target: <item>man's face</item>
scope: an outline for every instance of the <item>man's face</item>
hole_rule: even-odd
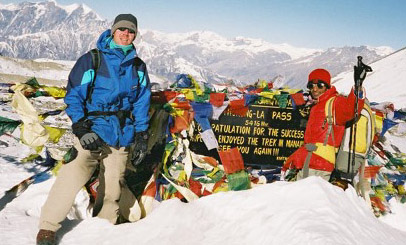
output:
[[[313,99],[317,100],[323,93],[327,91],[328,88],[327,87],[326,83],[323,82],[319,80],[315,81],[309,81],[309,82],[307,86]]]
[[[114,42],[119,45],[127,45],[131,44],[134,40],[136,36],[136,34],[133,30],[126,28],[118,28],[114,33],[113,38]]]

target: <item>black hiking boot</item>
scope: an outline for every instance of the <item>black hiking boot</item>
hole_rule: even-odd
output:
[[[36,244],[39,245],[54,245],[56,244],[55,233],[56,232],[48,230],[40,229],[38,233],[36,239]]]
[[[352,183],[347,180],[343,179],[336,179],[332,181],[331,180],[331,184],[332,184],[341,188],[345,191],[348,187],[348,185],[352,185],[350,184]]]

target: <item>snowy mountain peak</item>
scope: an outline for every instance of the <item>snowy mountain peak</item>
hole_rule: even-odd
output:
[[[250,49],[257,53],[262,52],[268,50],[273,50],[280,53],[285,53],[289,55],[292,59],[296,59],[300,58],[322,51],[321,49],[317,49],[299,48],[285,43],[279,44],[273,44],[261,39],[248,38],[240,36],[234,38],[235,42],[245,48],[252,48]]]
[[[65,10],[68,15],[71,15],[76,13],[77,12],[85,16],[88,15],[88,14],[96,17],[96,20],[102,21],[106,20],[101,17],[88,6],[87,5],[82,3],[80,4],[75,3],[75,4],[68,5],[66,6],[60,5],[58,4],[59,7]]]
[[[188,36],[188,39],[200,42],[206,42],[216,40],[225,40],[225,38],[218,34],[214,32],[208,31],[191,31],[193,32],[189,32],[185,33],[185,36]]]
[[[392,48],[388,46],[379,46],[379,47],[365,46],[370,50],[375,52],[379,55],[384,56],[386,56],[391,54],[396,51]]]
[[[326,50],[299,48],[285,43],[281,44],[273,44],[260,39],[243,37],[227,38],[211,31],[196,31],[184,33],[167,33],[150,30],[146,30],[141,29],[135,43],[138,53],[148,65],[150,73],[172,80],[180,73],[189,73],[194,75],[196,79],[212,82],[221,82],[225,77],[238,81],[250,83],[259,79],[269,80],[279,76],[285,78],[285,85],[292,87],[305,84],[307,75],[310,70],[319,67],[323,67],[329,70],[332,75],[351,69],[356,55],[361,55],[372,61],[382,58],[390,52],[390,48],[384,47],[375,48],[367,46],[334,48]],[[54,0],[43,2],[0,5],[0,54],[5,56],[28,59],[46,58],[60,60],[74,60],[95,46],[100,33],[111,27],[111,23],[97,15],[94,11],[84,4],[73,4],[66,6],[60,5]]]
[[[91,9],[85,5],[84,4],[80,4],[74,3],[76,4],[73,4],[65,6],[57,5],[59,6],[64,9],[65,9],[68,14],[70,14],[76,10],[78,9],[82,9],[86,10],[83,12],[87,13],[91,11]]]
[[[55,1],[48,1],[44,2],[24,2],[17,4],[2,5],[0,9],[0,52],[2,55],[20,58],[47,58],[65,60],[73,60],[94,47],[97,39],[101,32],[110,27],[110,23],[106,20],[101,19],[94,11],[84,4],[74,4],[66,6],[60,5]]]
[[[18,9],[18,5],[12,4],[4,4],[0,3],[0,10],[4,10],[13,11]]]
[[[280,53],[282,55],[288,55],[290,58],[295,59],[313,54],[322,50],[314,49],[299,48],[286,44],[272,44],[261,39],[250,38],[239,36],[229,39],[214,32],[208,31],[196,31],[184,33],[167,33],[150,30],[146,30],[143,35],[144,41],[153,39],[153,42],[159,41],[161,43],[172,47],[176,46],[176,47],[188,45],[192,45],[200,47],[201,49],[208,50],[231,52],[243,51],[249,55],[257,55],[269,51]]]

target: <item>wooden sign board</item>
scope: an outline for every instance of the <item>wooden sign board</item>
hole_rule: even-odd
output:
[[[251,166],[261,168],[274,168],[282,165],[285,160],[298,148],[303,144],[303,142],[306,120],[305,116],[307,112],[303,110],[294,110],[289,99],[287,108],[280,108],[275,100],[275,105],[251,105],[245,117],[240,116],[227,112],[222,114],[219,119],[210,121],[211,126],[219,144],[219,150],[224,150],[237,147],[242,154],[245,166]],[[208,151],[200,136],[201,128],[197,126],[194,135],[190,140],[190,149],[196,153],[209,156],[213,156],[219,160],[218,154],[216,150]]]

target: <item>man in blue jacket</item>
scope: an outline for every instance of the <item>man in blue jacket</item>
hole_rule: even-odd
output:
[[[134,149],[133,156],[145,156],[147,149],[148,112],[150,104],[150,83],[145,63],[138,57],[133,42],[137,33],[137,18],[130,14],[121,14],[116,17],[112,28],[102,33],[97,43],[98,54],[97,59],[90,52],[80,57],[70,73],[65,100],[67,107],[66,112],[72,120],[72,130],[75,137],[74,146],[77,150],[78,154],[75,160],[62,167],[45,203],[42,209],[39,226],[40,230],[37,236],[37,244],[55,244],[55,232],[61,227],[60,223],[65,219],[74,201],[77,194],[90,178],[99,164],[103,174],[104,194],[102,207],[97,216],[106,219],[116,225],[119,215],[119,203],[130,146]],[[137,164],[141,161],[132,161],[133,164]],[[92,63],[99,59],[98,65]]]

